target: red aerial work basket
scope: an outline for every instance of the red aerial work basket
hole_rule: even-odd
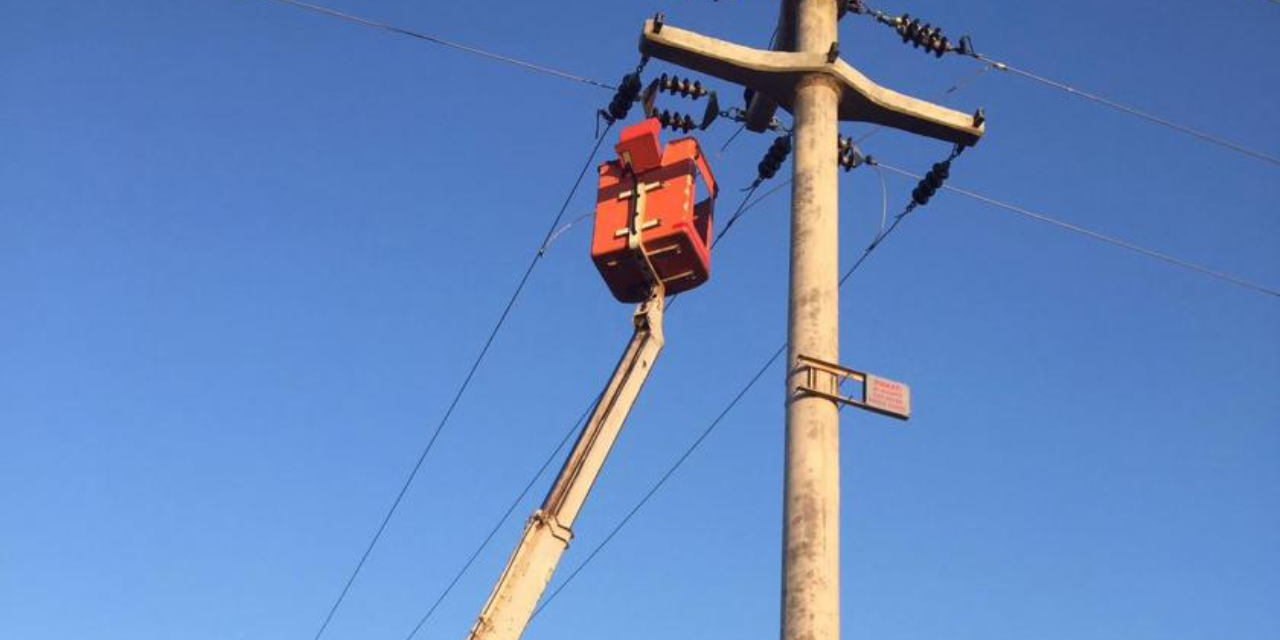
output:
[[[708,280],[710,275],[710,247],[714,199],[719,192],[714,177],[696,140],[690,137],[672,141],[663,148],[659,136],[661,126],[657,119],[651,118],[622,130],[616,149],[620,158],[600,165],[592,249],[592,258],[614,297],[623,302],[639,302],[645,300],[656,281],[661,281],[668,295],[694,288]],[[697,202],[697,180],[700,176],[708,191],[708,198]]]

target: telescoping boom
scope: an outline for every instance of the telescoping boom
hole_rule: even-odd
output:
[[[605,391],[549,493],[539,509],[529,518],[520,541],[469,635],[467,640],[515,640],[521,636],[572,537],[572,527],[664,343],[662,329],[663,300],[656,296],[639,306],[635,314],[635,331]]]
[[[711,221],[717,185],[694,138],[674,141],[663,149],[658,140],[659,120],[649,119],[623,130],[617,149],[620,159],[601,164],[592,257],[617,300],[638,303],[633,315],[634,332],[612,376],[545,500],[529,519],[520,540],[466,640],[519,640],[573,535],[572,528],[599,473],[664,344],[662,325],[665,294],[687,290],[702,284],[709,276]],[[696,205],[695,178],[700,176],[711,195]]]

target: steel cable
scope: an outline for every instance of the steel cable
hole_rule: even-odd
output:
[[[274,2],[289,5],[354,23],[430,42],[442,46],[485,58],[490,60],[512,65],[539,73],[609,90],[616,90],[617,86],[543,65],[492,52],[472,46],[444,39],[433,35],[398,27],[300,0],[269,0]]]
[[[1280,290],[1246,280],[1237,276],[1216,270],[1117,238],[1070,223],[1059,220],[1044,214],[998,200],[961,188],[944,184],[941,188],[1029,218],[1119,247],[1143,256],[1155,259],[1267,295],[1280,297]],[[921,175],[877,161],[879,166],[889,171],[911,178],[920,179]]]

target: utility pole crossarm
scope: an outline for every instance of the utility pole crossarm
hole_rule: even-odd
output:
[[[830,53],[773,51],[751,48],[674,27],[649,18],[645,24],[640,46],[641,53],[733,83],[742,85],[768,96],[785,109],[793,112],[797,85],[803,78],[817,74],[831,77],[841,87],[838,114],[840,120],[870,122],[949,142],[971,146],[983,136],[984,126],[975,116],[923,101],[880,86],[839,58],[837,49]]]

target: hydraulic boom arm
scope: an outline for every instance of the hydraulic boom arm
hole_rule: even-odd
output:
[[[634,316],[634,333],[605,390],[541,507],[528,520],[521,539],[467,638],[471,640],[517,640],[522,634],[572,537],[572,527],[663,345],[662,321],[664,291],[660,284],[655,286],[649,299],[637,306]]]

